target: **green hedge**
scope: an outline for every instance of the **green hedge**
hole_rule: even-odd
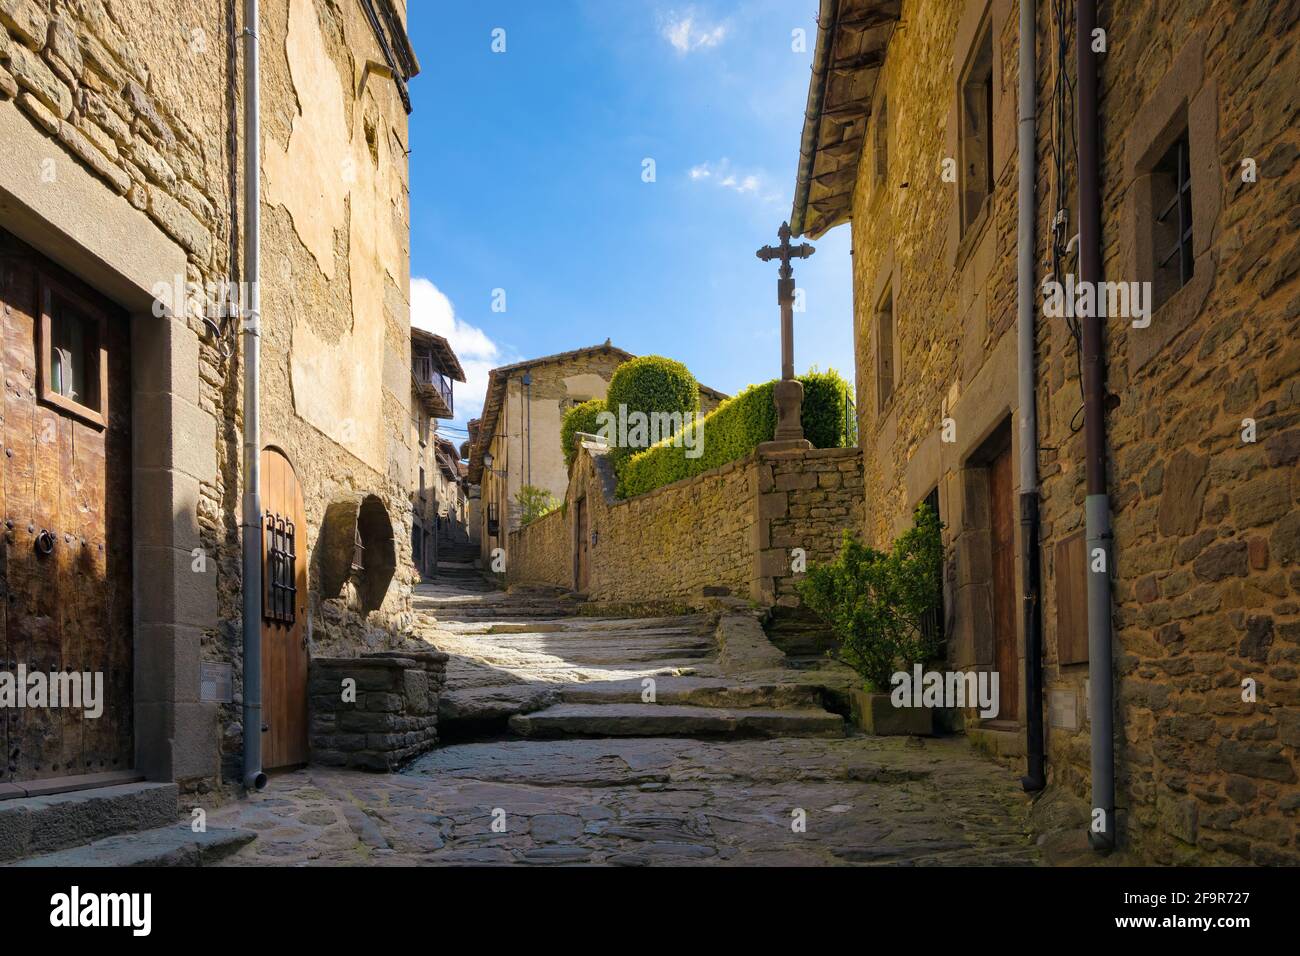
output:
[[[776,412],[773,402],[774,381],[750,387],[722,403],[702,420],[702,454],[697,458],[686,458],[687,448],[664,441],[617,464],[619,497],[632,497],[745,457],[761,443],[773,439],[776,423]],[[805,390],[801,417],[806,438],[818,449],[845,446],[845,401],[848,385],[836,371],[814,372],[799,377]]]
[[[596,435],[598,427],[597,416],[605,410],[606,404],[603,399],[593,399],[573,407],[563,415],[561,430],[561,440],[566,464],[566,468],[570,466],[577,450],[577,431]]]

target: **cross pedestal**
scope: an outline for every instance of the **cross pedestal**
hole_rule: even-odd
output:
[[[791,258],[806,259],[816,251],[808,242],[795,246],[790,245],[791,232],[788,223],[783,223],[778,231],[779,246],[765,246],[755,253],[759,259],[765,261],[779,260],[778,296],[781,318],[782,377],[774,387],[773,395],[777,416],[777,423],[772,441],[760,443],[760,451],[804,450],[813,447],[804,436],[801,421],[801,411],[804,388],[794,375],[793,342],[793,308],[795,285],[791,263]]]

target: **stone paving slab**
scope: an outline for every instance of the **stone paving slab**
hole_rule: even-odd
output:
[[[484,742],[446,747],[426,755],[401,774],[374,775],[342,770],[306,769],[274,777],[266,791],[209,814],[210,824],[255,830],[259,838],[220,865],[934,865],[938,864],[1035,865],[1041,855],[1027,835],[1028,800],[1007,772],[973,755],[963,739],[931,739],[919,747],[894,739],[856,737],[836,740],[812,738],[717,742],[670,738]]]

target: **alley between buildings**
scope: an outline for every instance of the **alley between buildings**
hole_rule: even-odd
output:
[[[831,662],[788,659],[765,638],[754,617],[738,603],[722,602],[711,612],[663,617],[599,617],[583,615],[581,602],[548,591],[496,592],[454,572],[416,589],[422,637],[450,655],[439,720],[446,744],[390,775],[312,766],[275,776],[266,790],[210,815],[212,824],[254,831],[258,837],[224,862],[235,865],[514,864],[1036,864],[1044,857],[1029,834],[1029,803],[1014,775],[973,753],[966,740],[851,736],[835,702],[853,676]]]

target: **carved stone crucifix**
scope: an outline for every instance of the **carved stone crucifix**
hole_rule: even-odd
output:
[[[795,246],[790,244],[791,232],[788,222],[783,222],[778,231],[779,246],[764,246],[756,252],[757,257],[765,262],[779,260],[778,301],[781,312],[781,336],[782,368],[781,379],[774,388],[774,401],[777,411],[777,423],[773,441],[763,445],[769,450],[776,450],[812,447],[803,436],[801,413],[803,386],[794,376],[793,337],[793,310],[795,286],[791,259],[808,259],[816,249],[806,242]]]

